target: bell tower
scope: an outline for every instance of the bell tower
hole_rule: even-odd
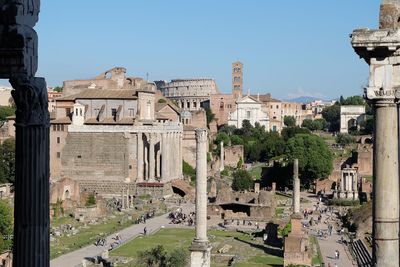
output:
[[[232,95],[233,93],[235,99],[237,99],[241,97],[243,93],[243,64],[239,61],[235,61],[237,62],[232,63]]]

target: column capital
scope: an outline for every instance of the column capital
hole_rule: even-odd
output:
[[[195,129],[196,138],[197,142],[207,142],[208,138],[207,140],[208,134],[207,129],[203,128],[199,128]]]
[[[10,79],[10,83],[15,90],[12,91],[12,95],[15,102],[17,108],[16,113],[16,126],[49,126],[48,98],[47,91],[46,82],[44,78],[30,77],[19,77]]]

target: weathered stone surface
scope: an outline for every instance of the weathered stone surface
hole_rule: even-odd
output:
[[[36,32],[30,27],[23,25],[0,25],[0,39],[3,39],[0,43],[0,78],[6,79],[21,76],[27,76],[31,77],[34,76],[37,70],[38,60],[38,38]]]
[[[49,126],[48,98],[47,91],[46,82],[44,78],[32,78],[23,77],[19,78],[14,78],[9,80],[11,84],[15,90],[12,91],[12,95],[15,103],[17,107],[16,114],[16,124],[26,126],[43,125],[47,127]]]
[[[390,29],[399,28],[400,24],[400,1],[396,0],[382,0],[380,8],[379,28],[382,29]]]
[[[40,0],[0,0],[0,24],[12,25],[10,24],[26,25],[32,27],[34,27],[37,22],[39,17],[40,7]]]

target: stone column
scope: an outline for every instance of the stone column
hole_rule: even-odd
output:
[[[178,166],[179,169],[178,170],[179,178],[182,178],[183,176],[183,169],[182,171],[183,165],[183,134],[181,131],[178,135],[179,144],[178,142],[179,148],[177,149],[179,149]]]
[[[154,181],[155,175],[155,152],[154,154],[155,148],[155,135],[153,134],[149,134],[149,179],[150,181]]]
[[[168,134],[164,133],[162,135],[162,140],[161,147],[162,151],[161,158],[162,156],[161,169],[161,173],[162,181],[165,181],[167,178],[167,141],[167,135]]]
[[[191,267],[209,267],[210,265],[211,247],[208,241],[207,234],[207,145],[208,141],[206,129],[196,129],[196,142],[197,146],[196,153],[196,220],[196,236],[190,248],[191,252]]]
[[[49,153],[49,119],[47,93],[46,83],[44,78],[29,78],[14,78],[9,80],[15,90],[12,93],[17,108],[16,115],[16,141],[15,160],[16,164],[15,189],[14,230],[13,266],[27,266],[38,267],[49,266]]]
[[[126,204],[128,210],[130,207],[129,192],[129,184],[126,190],[126,200],[127,206]]]
[[[298,173],[298,159],[294,159],[293,172],[293,213],[299,213],[300,211],[300,181]]]
[[[380,30],[359,29],[352,32],[352,45],[358,55],[364,59],[370,66],[370,74],[368,86],[365,90],[365,98],[372,104],[374,111],[374,141],[373,172],[374,176],[373,183],[373,262],[374,266],[396,267],[400,266],[399,257],[399,189],[398,140],[399,136],[398,127],[398,100],[400,96],[398,88],[400,87],[399,55],[400,49],[400,34],[398,22],[400,1],[388,0],[382,0],[380,22]]]
[[[223,171],[224,169],[224,144],[222,140],[220,143],[220,171]]]
[[[373,212],[374,216],[373,221],[374,251],[376,266],[399,266],[399,197],[399,177],[398,154],[398,126],[397,107],[393,104],[375,104],[375,124],[374,147],[374,161],[373,165],[374,171],[374,208]]]
[[[143,181],[143,153],[144,155],[143,146],[143,141],[142,134],[143,133],[139,132],[137,134],[137,179],[139,182]]]

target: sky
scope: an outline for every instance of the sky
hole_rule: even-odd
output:
[[[356,55],[351,47],[349,34],[356,28],[378,28],[379,0],[200,0],[196,1],[172,0],[56,0],[41,1],[40,21],[35,28],[39,36],[39,68],[37,76],[45,77],[49,86],[61,85],[64,80],[91,78],[115,66],[126,67],[128,75],[146,78],[147,73],[150,80],[167,80],[179,78],[214,78],[221,92],[231,92],[231,63],[239,59],[244,65],[244,88],[254,94],[271,93],[274,97],[284,99],[307,95],[327,99],[360,94],[368,79],[368,65]]]

